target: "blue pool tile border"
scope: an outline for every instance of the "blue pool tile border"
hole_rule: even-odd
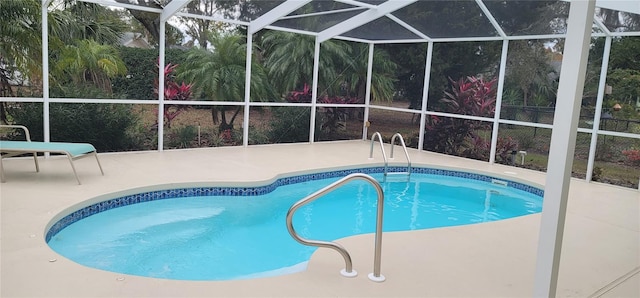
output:
[[[207,196],[258,196],[273,192],[276,187],[316,180],[343,177],[355,173],[375,174],[384,172],[384,167],[367,167],[308,174],[280,178],[268,185],[252,187],[205,187],[183,188],[152,191],[115,198],[104,201],[79,209],[64,217],[51,226],[45,237],[45,241],[49,242],[55,235],[68,226],[80,220],[95,214],[119,207],[151,201],[172,198]],[[490,182],[497,180],[508,183],[506,186],[533,194],[537,196],[543,197],[544,193],[542,189],[525,184],[508,180],[501,179],[486,175],[451,170],[417,167],[410,170],[414,173],[440,175]],[[388,172],[406,172],[406,167],[388,167]]]

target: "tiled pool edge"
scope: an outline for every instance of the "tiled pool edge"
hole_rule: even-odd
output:
[[[63,217],[52,225],[46,232],[45,241],[47,242],[59,232],[68,226],[86,217],[115,208],[150,201],[171,198],[206,196],[256,196],[269,193],[281,186],[309,181],[331,178],[342,177],[354,173],[374,174],[383,173],[384,167],[364,167],[298,175],[280,178],[270,184],[261,186],[227,187],[223,186],[207,187],[178,188],[152,191],[118,197],[99,202],[75,211]],[[542,189],[526,184],[488,175],[452,170],[432,168],[417,167],[412,169],[412,173],[427,174],[456,177],[489,182],[496,180],[507,182],[506,186],[521,190],[542,197],[544,192]],[[406,171],[406,167],[391,166],[387,168],[389,172],[399,172]]]

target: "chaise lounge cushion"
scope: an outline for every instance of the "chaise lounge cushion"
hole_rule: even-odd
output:
[[[3,151],[17,151],[26,152],[30,151],[37,152],[68,152],[73,157],[95,151],[96,150],[93,145],[86,143],[68,143],[54,142],[50,143],[29,141],[4,141],[0,141],[0,148]]]

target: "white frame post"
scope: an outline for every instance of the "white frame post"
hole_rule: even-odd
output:
[[[499,74],[498,75],[498,84],[496,94],[496,98],[494,114],[494,119],[493,123],[489,163],[491,164],[495,163],[495,156],[497,149],[497,143],[499,130],[502,100],[503,94],[504,84],[506,73],[506,67],[508,54],[508,50],[509,40],[503,40],[501,57]]]
[[[166,21],[161,21],[159,31],[159,50],[158,67],[159,71],[158,84],[158,127],[158,151],[163,151],[164,143],[164,92],[165,82],[164,78],[165,58]]]
[[[244,103],[243,134],[243,146],[246,147],[248,146],[249,136],[249,117],[250,97],[251,83],[252,61],[252,35],[248,29],[247,36],[246,63],[245,76],[245,94]]]
[[[164,96],[165,84],[164,77],[166,41],[166,21],[188,4],[192,0],[182,0],[180,1],[174,1],[167,4],[162,10],[159,17],[160,20],[159,25],[159,51],[158,66],[159,70],[158,89],[158,151],[163,151],[164,143]]]
[[[372,73],[374,53],[374,43],[369,43],[368,57],[367,74],[367,80],[365,92],[365,104],[364,113],[363,130],[362,139],[367,141],[368,129],[368,124],[370,108],[371,94],[371,89]]]
[[[51,1],[52,0],[42,0],[41,13],[42,33],[41,37],[42,41],[42,77],[43,99],[43,122],[44,142],[50,142],[50,106],[49,75],[49,60],[48,53],[49,49],[48,42],[48,7]],[[50,153],[45,153],[45,158],[49,157]]]
[[[315,126],[317,107],[317,93],[318,85],[319,67],[320,43],[317,37],[315,38],[314,55],[313,77],[312,90],[312,98],[310,116],[309,141],[313,145],[315,137]]]
[[[560,260],[570,181],[577,133],[577,129],[582,98],[589,46],[594,15],[595,0],[571,1],[568,23],[567,35],[564,52],[569,54],[563,57],[555,112],[551,140],[539,237],[537,255],[533,297],[555,297],[556,293]]]
[[[433,51],[434,43],[433,41],[429,41],[428,43],[426,59],[425,64],[425,72],[423,86],[423,93],[420,122],[420,128],[418,146],[418,150],[421,151],[424,149],[424,139],[426,123],[427,112],[428,94],[429,85]]]
[[[600,75],[597,98],[593,122],[591,139],[590,143],[588,160],[586,174],[586,181],[591,181],[595,162],[595,157],[597,146],[598,134],[600,125],[602,108],[605,93],[608,65],[612,41],[612,36],[606,36],[605,44],[603,54]]]

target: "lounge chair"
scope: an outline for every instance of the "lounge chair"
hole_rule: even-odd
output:
[[[69,160],[78,184],[81,184],[74,165],[74,160],[93,155],[95,157],[101,172],[104,176],[104,172],[99,161],[96,150],[93,145],[86,143],[43,142],[31,141],[29,131],[25,126],[19,125],[0,125],[0,128],[6,128],[23,129],[27,141],[12,141],[0,140],[0,178],[1,182],[5,182],[4,169],[2,163],[2,159],[25,154],[32,154],[35,162],[36,172],[39,172],[39,166],[37,156],[37,152],[65,154]]]

